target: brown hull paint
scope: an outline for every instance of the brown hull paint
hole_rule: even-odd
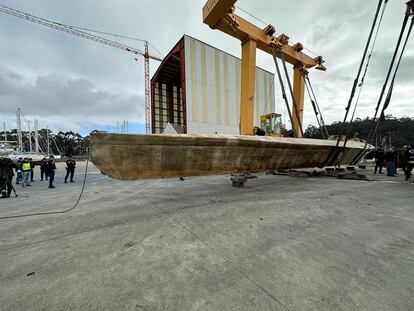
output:
[[[294,138],[218,135],[158,135],[116,134],[101,132],[91,133],[91,160],[103,174],[116,179],[127,180],[187,176],[197,176],[215,174],[297,168],[323,167],[335,150],[336,140],[326,140]],[[364,142],[354,141],[348,141],[346,147],[338,158],[337,164],[349,164],[358,154],[364,146]],[[340,142],[339,147],[343,146],[344,142]]]

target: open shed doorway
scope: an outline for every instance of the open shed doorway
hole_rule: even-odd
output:
[[[152,134],[162,134],[170,123],[178,134],[187,134],[185,95],[185,66],[184,43],[184,36],[170,52],[165,58],[151,80],[151,98]]]

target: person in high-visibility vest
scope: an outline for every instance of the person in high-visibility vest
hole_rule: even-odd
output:
[[[407,166],[406,171],[406,176],[405,180],[409,181],[408,180],[410,179],[411,173],[414,167],[414,144],[411,144],[411,147],[407,150],[406,155]]]
[[[31,165],[27,158],[24,158],[22,164],[21,168],[22,172],[22,187],[31,186],[30,183],[30,177]]]

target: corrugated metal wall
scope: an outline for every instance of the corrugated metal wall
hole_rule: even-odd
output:
[[[241,81],[241,60],[231,55],[210,46],[189,36],[185,36],[186,99],[187,107],[187,132],[205,134],[239,134],[240,95]],[[275,111],[274,75],[260,68],[256,68],[255,120],[255,125],[260,125],[260,115]]]

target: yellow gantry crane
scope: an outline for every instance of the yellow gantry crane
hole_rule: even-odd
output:
[[[289,37],[284,34],[274,37],[276,31],[274,26],[269,25],[262,29],[235,14],[235,4],[238,0],[209,0],[203,8],[203,22],[208,25],[213,29],[218,29],[241,41],[242,49],[242,64],[240,116],[240,135],[251,135],[253,130],[254,120],[255,69],[256,67],[256,49],[258,48],[274,56],[274,50],[277,49],[285,61],[293,66],[293,90],[294,104],[292,108],[292,125],[297,137],[301,137],[301,131],[303,119],[303,113],[305,86],[305,82],[303,78],[303,72],[310,68],[314,67],[319,70],[326,70],[322,57],[320,56],[313,58],[301,52],[304,47],[300,42],[293,45],[289,45]]]

